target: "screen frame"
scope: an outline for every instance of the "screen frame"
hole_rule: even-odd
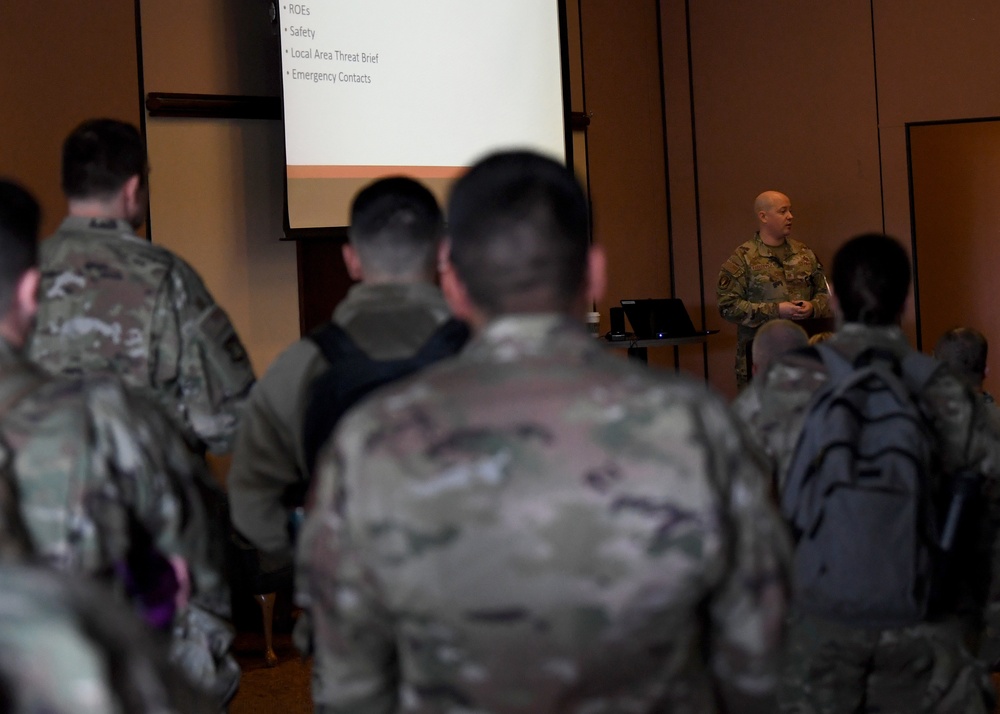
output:
[[[280,94],[278,99],[281,107],[282,172],[283,200],[283,241],[309,240],[329,240],[346,241],[348,226],[334,226],[299,228],[294,228],[290,225],[288,191],[287,157],[284,109],[284,75],[280,65],[283,57],[281,31],[275,33],[278,46]],[[550,0],[555,3],[558,16],[563,118],[564,149],[566,166],[574,168],[570,65],[569,50],[568,23],[566,0]],[[274,14],[272,21],[275,26],[281,27],[279,15],[281,11],[277,2],[271,4]]]

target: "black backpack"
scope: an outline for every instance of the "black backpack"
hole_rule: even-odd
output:
[[[330,364],[329,368],[313,380],[310,386],[310,398],[304,415],[303,440],[307,473],[312,474],[315,467],[317,454],[343,414],[363,397],[378,387],[407,376],[439,360],[456,354],[468,340],[469,330],[465,323],[453,318],[440,325],[417,352],[408,358],[395,360],[374,360],[357,346],[345,330],[332,322],[309,335],[319,347]]]
[[[866,351],[852,362],[827,344],[814,347],[827,370],[828,379],[812,398],[782,490],[781,508],[797,539],[793,572],[796,602],[802,610],[854,626],[882,628],[909,625],[926,619],[939,590],[941,555],[941,513],[932,490],[931,474],[936,467],[936,441],[916,399],[941,364],[929,357],[912,351],[901,361],[889,353]]]

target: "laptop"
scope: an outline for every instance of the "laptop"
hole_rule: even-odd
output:
[[[678,298],[670,299],[645,299],[620,301],[636,339],[642,340],[649,339],[681,338],[699,336],[708,333],[696,330],[682,300]]]

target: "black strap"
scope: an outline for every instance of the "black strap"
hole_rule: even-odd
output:
[[[330,362],[330,367],[310,384],[310,398],[303,419],[303,443],[308,473],[312,473],[318,452],[343,414],[363,397],[378,387],[409,375],[439,360],[456,354],[468,340],[469,330],[465,323],[453,318],[440,325],[417,352],[408,358],[393,360],[374,360],[360,349],[342,328],[331,324],[310,335]]]

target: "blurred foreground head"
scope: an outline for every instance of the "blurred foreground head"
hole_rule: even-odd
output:
[[[20,347],[32,325],[37,306],[37,290],[39,274],[37,269],[38,253],[38,243],[37,239],[40,217],[39,205],[32,195],[19,185],[8,180],[0,180],[0,335],[15,347]]]
[[[873,326],[895,325],[900,322],[909,290],[911,273],[909,258],[904,248],[896,239],[880,234],[864,234],[851,239],[840,248],[834,257],[832,269],[832,279],[835,301],[844,322],[860,323]]]
[[[596,298],[603,289],[603,256],[589,245],[588,204],[582,189],[571,170],[559,163],[528,151],[493,154],[471,168],[456,184],[451,195],[448,214],[451,266],[471,305],[487,318],[510,313],[555,312],[581,316],[588,299]]]

